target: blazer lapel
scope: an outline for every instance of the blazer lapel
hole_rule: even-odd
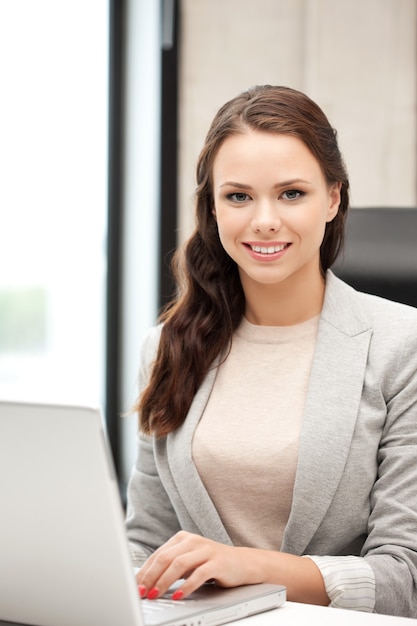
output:
[[[329,272],[327,277],[326,296],[321,318],[306,403],[299,446],[299,456],[294,488],[292,509],[284,535],[282,546],[283,551],[299,554],[303,554],[325,515],[334,495],[343,472],[355,426],[361,397],[370,339],[372,334],[369,322],[360,307],[356,293]]]
[[[232,544],[214,505],[202,481],[192,458],[192,441],[194,433],[208,400],[213,385],[217,370],[217,362],[215,366],[211,368],[194,399],[184,424],[178,429],[169,435],[167,439],[167,455],[172,477],[179,495],[189,515],[202,535],[225,544]]]

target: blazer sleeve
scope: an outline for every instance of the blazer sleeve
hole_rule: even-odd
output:
[[[375,577],[376,595],[375,612],[417,617],[417,314],[410,318],[398,321],[398,326],[387,329],[387,336],[397,341],[399,337],[403,338],[402,351],[396,361],[383,365],[385,379],[382,384],[387,410],[387,414],[378,449],[378,476],[371,493],[371,512],[368,524],[368,534],[361,554],[372,567]]]
[[[162,483],[156,466],[154,454],[153,438],[139,433],[137,458],[131,474],[127,490],[127,501],[126,524],[127,533],[132,561],[135,566],[140,567],[152,552],[166,541],[180,529],[176,514],[173,508],[169,497]],[[155,357],[161,328],[155,327],[149,331],[142,344],[139,373],[139,393],[145,387],[148,381],[153,361]]]

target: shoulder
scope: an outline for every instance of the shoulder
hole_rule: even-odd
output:
[[[335,325],[350,327],[367,328],[374,331],[380,330],[390,334],[395,333],[401,334],[411,332],[417,337],[417,308],[366,293],[360,292],[335,276],[331,271],[326,274],[326,293],[323,314],[329,318]]]
[[[141,347],[141,356],[142,360],[147,360],[155,355],[159,344],[161,333],[162,328],[162,324],[160,324],[149,328],[146,332],[142,340]]]
[[[377,296],[361,292],[355,292],[358,301],[366,312],[373,324],[377,328],[382,327],[394,331],[404,330],[408,328],[413,329],[417,333],[417,308],[396,302]]]
[[[330,332],[326,331],[327,346],[332,349],[335,344],[336,334],[340,333],[352,340],[367,335],[369,339],[367,361],[367,369],[392,395],[410,383],[412,387],[412,393],[416,394],[417,374],[417,308],[409,306],[356,290],[330,273],[326,278],[326,291],[322,317],[324,328],[332,327]]]
[[[364,333],[368,333],[370,337],[370,358],[382,367],[384,363],[393,367],[403,366],[405,360],[409,365],[417,368],[417,308],[409,306],[356,290],[330,272],[326,276],[326,288],[325,299],[322,314],[322,324],[329,325],[337,332],[352,338],[357,337]]]
[[[156,358],[161,332],[162,324],[148,329],[143,338],[141,343],[140,354],[139,380],[139,384],[142,389],[149,377],[152,366]]]
[[[378,367],[382,368],[389,373],[390,378],[414,377],[417,370],[417,309],[413,307],[361,292],[356,292],[357,298],[368,317],[372,334],[370,346],[370,358],[374,357],[374,361],[379,361]],[[394,373],[395,368],[402,371],[400,376],[400,372]]]

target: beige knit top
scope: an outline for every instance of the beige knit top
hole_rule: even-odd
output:
[[[193,458],[202,480],[215,505],[234,544],[276,550],[280,549],[283,532],[289,516],[297,462],[299,435],[317,334],[319,315],[305,323],[283,327],[256,326],[244,319],[234,335],[230,354],[220,367],[205,411],[195,433],[193,443]]]

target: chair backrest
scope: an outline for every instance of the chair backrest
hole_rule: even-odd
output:
[[[345,248],[333,268],[334,273],[359,290],[417,307],[417,208],[367,208],[365,209],[351,209],[347,219]]]

